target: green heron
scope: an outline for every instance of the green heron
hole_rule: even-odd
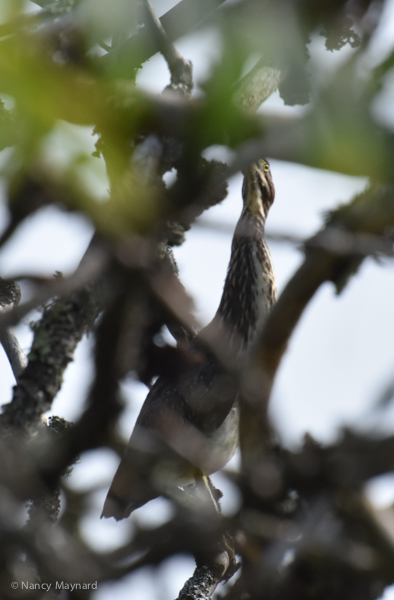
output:
[[[238,445],[238,424],[237,385],[215,356],[205,352],[202,360],[191,366],[176,378],[160,377],[150,390],[139,415],[126,452],[115,475],[104,505],[102,516],[119,520],[128,517],[132,511],[161,494],[172,497],[187,496],[186,489],[207,489],[215,504],[209,475],[220,469],[231,459]],[[260,159],[245,171],[242,191],[243,209],[233,237],[231,255],[221,301],[214,319],[194,340],[194,348],[199,349],[199,339],[213,339],[220,343],[220,348],[235,359],[238,368],[246,363],[257,341],[267,315],[276,299],[276,285],[269,251],[264,238],[265,221],[275,193],[268,161]]]

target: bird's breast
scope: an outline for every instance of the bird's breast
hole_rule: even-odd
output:
[[[214,453],[211,464],[206,467],[207,474],[211,474],[223,468],[232,457],[237,449],[239,442],[239,407],[237,401],[219,428],[209,436],[209,441],[214,445]]]
[[[267,317],[276,301],[276,286],[273,268],[271,258],[266,244],[255,244],[251,252],[250,257],[252,264],[252,271],[254,275],[253,285],[251,286],[252,294],[248,300],[251,306],[250,312],[254,315],[254,319],[249,319],[248,346],[250,351],[254,346],[255,342],[260,335]]]

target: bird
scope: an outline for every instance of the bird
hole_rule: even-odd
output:
[[[250,360],[267,317],[276,300],[276,285],[270,253],[264,237],[265,220],[276,195],[268,159],[259,159],[243,171],[244,178],[242,188],[243,208],[233,236],[230,259],[220,304],[214,318],[196,337],[192,344],[197,358],[184,372],[175,376],[160,376],[150,390],[139,414],[127,448],[109,489],[101,516],[121,520],[149,501],[161,495],[182,501],[194,497],[203,502],[208,496],[218,511],[218,498],[209,476],[224,467],[234,454],[238,446],[239,407],[237,383],[217,357],[218,349],[242,369]],[[216,353],[210,352],[200,340],[216,340]]]

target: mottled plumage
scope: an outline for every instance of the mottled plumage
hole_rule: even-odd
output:
[[[149,392],[138,418],[128,448],[115,476],[105,503],[102,516],[119,519],[127,517],[132,511],[160,494],[179,495],[181,488],[222,468],[234,454],[238,441],[238,425],[237,388],[235,382],[218,363],[213,356],[207,356],[203,362],[188,369],[175,380],[161,376]],[[265,220],[274,198],[274,189],[268,162],[260,159],[245,172],[242,194],[244,206],[234,234],[230,261],[219,308],[212,322],[201,332],[201,336],[213,335],[238,361],[247,361],[262,328],[266,317],[276,299],[276,286],[269,252],[263,237]]]

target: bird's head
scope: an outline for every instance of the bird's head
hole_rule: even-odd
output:
[[[265,159],[260,159],[252,163],[249,168],[243,171],[244,177],[242,192],[244,206],[244,210],[255,216],[261,216],[265,219],[270,208],[274,200],[275,194],[275,189],[273,183],[269,162]]]

